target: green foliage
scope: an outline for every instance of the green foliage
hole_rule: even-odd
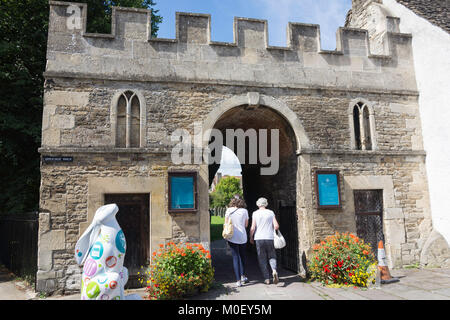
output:
[[[2,191],[0,195],[0,212],[21,212],[37,210],[38,202],[40,178],[39,171],[39,154],[37,150],[40,144],[42,113],[42,100],[44,79],[42,74],[45,68],[48,18],[48,0],[1,0],[0,17],[0,172],[2,179]]]
[[[158,29],[159,29],[158,24],[162,22],[162,17],[157,14],[159,10],[153,10],[152,8],[157,4],[152,0],[107,0],[103,1],[95,0],[80,0],[79,2],[87,3],[88,8],[87,11],[87,32],[96,33],[111,33],[111,24],[112,6],[152,9],[151,17],[152,36],[156,38]],[[65,2],[75,2],[71,0],[61,0]]]
[[[337,233],[334,236],[330,236],[313,247],[313,251],[311,259],[308,263],[308,268],[311,274],[311,277],[327,285],[351,285],[365,287],[374,281],[376,269],[376,260],[374,255],[371,251],[370,246],[361,239],[352,234],[347,233],[341,234]]]
[[[40,177],[40,156],[38,152],[41,142],[41,129],[44,81],[43,74],[45,70],[46,60],[49,8],[48,0],[0,0],[0,175],[2,179],[2,188],[0,194],[0,213],[23,212],[38,210]],[[111,5],[117,5],[142,8],[150,8],[156,4],[151,0],[138,0],[108,1],[91,0],[83,1],[88,3],[88,11],[89,20],[88,31],[97,32],[109,32],[110,22]],[[155,10],[152,14],[152,35],[156,36],[157,26],[162,20]]]
[[[160,245],[160,250],[153,252],[152,262],[143,276],[142,282],[147,284],[148,299],[156,300],[179,299],[187,295],[193,294],[200,290],[204,292],[209,290],[214,278],[214,270],[211,264],[211,256],[209,251],[205,250],[201,244],[187,244],[179,246],[172,242],[165,245]]]
[[[242,196],[242,190],[240,186],[240,179],[233,177],[225,177],[220,180],[215,189],[210,195],[210,207],[226,207],[229,203],[231,199],[234,195],[238,194]]]

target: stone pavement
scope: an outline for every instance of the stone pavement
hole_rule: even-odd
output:
[[[258,267],[254,250],[248,250],[247,273],[250,282],[241,287],[236,287],[232,265],[231,253],[224,241],[217,241],[212,244],[212,256],[216,282],[208,292],[187,298],[187,300],[319,300],[450,300],[450,269],[433,268],[397,269],[391,271],[392,275],[400,278],[400,282],[389,284],[383,284],[378,288],[363,289],[359,288],[334,288],[324,287],[319,283],[313,282],[309,283],[302,278],[287,270],[279,270],[280,282],[276,285],[265,285]],[[32,299],[41,300],[38,294],[17,288],[17,281],[13,281],[2,273],[0,277],[0,300],[23,300]],[[79,300],[79,294],[63,296],[52,296],[44,299],[48,300]],[[126,294],[136,293],[144,297],[145,292],[142,288],[133,290],[126,290]]]
[[[309,282],[293,273],[286,270],[279,270],[280,280],[278,284],[265,285],[256,262],[256,256],[252,249],[248,251],[247,276],[251,282],[241,287],[236,287],[232,266],[231,253],[223,241],[219,241],[212,244],[212,255],[216,281],[223,285],[194,298],[201,300],[322,300],[450,300],[450,269],[435,268],[431,269],[401,269],[391,270],[391,275],[400,279],[398,283],[383,284],[378,288],[363,289],[359,288],[331,288],[323,286],[316,282]]]
[[[0,265],[0,300],[27,300],[32,299],[36,297],[36,293],[30,288],[22,281],[18,279],[5,268],[4,266]]]

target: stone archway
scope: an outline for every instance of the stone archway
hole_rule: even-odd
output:
[[[310,148],[310,143],[302,124],[295,113],[289,108],[287,104],[282,101],[269,96],[264,95],[254,92],[249,92],[249,93],[232,97],[232,98],[225,100],[220,103],[211,111],[203,122],[202,128],[204,132],[213,128],[218,119],[226,112],[231,109],[238,106],[245,105],[254,106],[263,105],[274,110],[290,124],[295,135],[297,146],[296,154],[300,154],[302,149],[306,149]],[[207,146],[209,140],[203,140],[201,146],[196,146],[203,148]]]
[[[295,231],[284,230],[285,237],[294,238],[297,243],[296,252],[290,252],[298,262],[296,272],[302,272],[301,259],[302,251],[299,247],[302,218],[298,214],[298,203],[304,203],[304,199],[299,199],[300,190],[299,181],[299,156],[302,150],[309,149],[310,144],[303,127],[297,115],[283,102],[274,98],[256,93],[250,93],[233,97],[218,104],[208,115],[203,124],[203,132],[212,129],[217,129],[222,132],[222,136],[226,137],[225,130],[230,129],[241,129],[245,132],[249,129],[254,129],[259,132],[258,129],[279,129],[279,171],[274,175],[264,176],[260,174],[261,164],[241,163],[243,179],[244,194],[248,207],[250,217],[253,210],[257,209],[255,203],[258,197],[263,196],[269,200],[269,208],[275,211],[279,220],[283,221],[285,226],[290,225],[295,221]],[[208,168],[210,184],[219,166],[219,164],[210,164]],[[288,223],[280,216],[280,212],[291,212],[294,216]],[[286,259],[287,252],[282,252],[282,262],[293,258]],[[206,138],[201,147],[205,148],[209,142]],[[248,152],[244,159],[248,160]],[[232,149],[236,154],[236,148]],[[248,144],[245,149],[248,151]]]

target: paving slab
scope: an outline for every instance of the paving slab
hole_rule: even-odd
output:
[[[407,300],[449,300],[450,298],[443,295],[438,294],[423,290],[408,290],[410,291],[403,292],[399,292],[398,295]]]
[[[434,290],[432,292],[440,295],[445,296],[448,298],[450,298],[450,286],[449,286],[446,288]]]
[[[0,265],[0,300],[27,300],[35,297],[37,295],[24,283],[26,282],[21,281],[14,276],[11,272],[4,267]]]
[[[250,300],[254,301],[283,300],[450,300],[450,269],[433,268],[413,269],[395,269],[390,271],[392,276],[399,277],[400,282],[389,284],[383,284],[366,289],[350,287],[340,288],[332,288],[324,286],[317,282],[308,282],[298,275],[288,270],[279,269],[279,284],[264,284],[254,251],[248,250],[246,272],[250,282],[240,287],[236,286],[232,264],[231,252],[224,241],[220,241],[211,245],[211,251],[215,273],[215,281],[211,288],[208,292],[199,294],[194,296],[186,297],[186,300]],[[4,270],[0,270],[0,300],[27,300],[31,299],[45,300],[29,289],[19,288],[15,279]],[[44,299],[48,300],[80,300],[80,294],[74,294],[63,296],[51,296]],[[126,295],[135,294],[145,297],[145,289],[131,289],[126,291]]]
[[[381,290],[381,288],[371,288],[373,289],[364,290],[360,290],[359,289],[358,294],[365,297],[369,300],[403,300],[405,299],[401,297],[391,293]]]

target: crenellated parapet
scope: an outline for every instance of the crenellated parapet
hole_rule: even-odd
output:
[[[390,18],[387,22],[383,54],[372,54],[366,29],[338,28],[336,50],[322,50],[319,25],[298,23],[289,23],[287,27],[287,47],[269,46],[268,22],[264,20],[235,17],[232,43],[211,40],[211,18],[210,14],[176,13],[176,39],[151,38],[151,15],[150,10],[114,7],[112,13],[112,29],[110,34],[98,34],[86,33],[86,4],[51,1],[46,76],[66,76],[126,80],[157,81],[177,81],[226,83],[282,87],[324,87],[383,90],[416,91],[416,85],[412,62],[411,35],[398,33],[398,19]]]

